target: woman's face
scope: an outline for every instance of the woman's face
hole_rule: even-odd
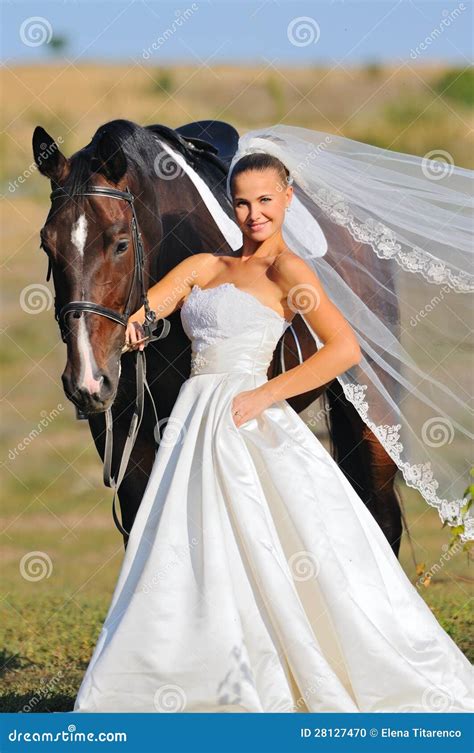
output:
[[[268,238],[280,230],[285,218],[286,207],[289,205],[293,190],[291,186],[283,185],[277,169],[268,168],[264,170],[251,170],[238,174],[233,181],[233,206],[237,222],[244,235],[250,239],[260,242]]]

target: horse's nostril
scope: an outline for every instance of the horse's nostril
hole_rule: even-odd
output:
[[[107,374],[104,372],[97,376],[99,383],[100,387],[99,388],[101,392],[102,396],[107,396],[112,389],[112,384],[111,380]]]
[[[96,381],[96,385],[93,393],[91,394],[95,397],[99,397],[103,386],[104,381],[104,377],[103,376],[99,376]]]

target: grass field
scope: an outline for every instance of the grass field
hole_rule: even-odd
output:
[[[38,123],[63,140],[66,155],[88,142],[99,125],[119,116],[144,124],[158,122],[173,126],[206,117],[231,121],[240,131],[278,121],[344,135],[421,156],[436,148],[449,152],[456,164],[474,168],[469,132],[472,128],[472,104],[461,86],[464,74],[433,66],[410,70],[408,66],[327,71],[319,68],[298,70],[219,67],[209,71],[181,67],[153,69],[142,66],[81,65],[74,67],[57,65],[20,67],[3,71],[3,133],[0,139],[2,199],[3,328],[0,353],[3,368],[2,453],[3,482],[0,528],[2,535],[1,621],[2,671],[0,711],[70,710],[111,598],[124,549],[110,517],[111,491],[102,485],[102,468],[85,422],[76,422],[73,406],[64,398],[60,380],[66,354],[53,319],[51,287],[45,283],[46,257],[38,248],[38,232],[47,214],[49,184],[31,169],[31,134]],[[461,551],[448,558],[443,548],[450,539],[437,514],[413,490],[401,487],[415,553],[414,559],[405,535],[400,560],[411,581],[417,581],[415,561],[427,570],[438,564],[431,584],[419,590],[442,624],[465,653],[474,660],[470,603],[473,569]],[[20,297],[28,285],[40,283],[38,305],[27,313]],[[39,551],[38,568],[28,557]]]

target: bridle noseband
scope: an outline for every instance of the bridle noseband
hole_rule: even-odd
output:
[[[141,300],[145,310],[145,322],[144,327],[148,334],[151,334],[152,325],[156,322],[156,314],[150,307],[145,286],[144,273],[144,248],[134,204],[135,197],[127,187],[124,191],[104,186],[92,186],[85,191],[77,191],[70,193],[60,187],[52,191],[50,195],[51,200],[60,197],[67,197],[95,195],[100,195],[127,201],[132,211],[132,219],[131,224],[134,253],[134,268],[132,281],[123,313],[119,312],[91,301],[72,301],[64,305],[59,311],[54,312],[59,325],[62,341],[67,342],[67,334],[66,327],[68,314],[74,312],[74,317],[79,318],[81,312],[91,312],[107,318],[125,327],[132,312],[132,302],[137,279],[141,293]],[[51,260],[49,260],[48,272],[45,280],[49,280],[51,272]]]

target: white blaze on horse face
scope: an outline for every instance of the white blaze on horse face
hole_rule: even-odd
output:
[[[99,393],[103,380],[102,375],[99,380],[94,376],[97,372],[97,366],[90,343],[85,320],[85,312],[82,312],[79,322],[77,345],[81,363],[81,368],[78,385],[79,389],[86,389],[90,394]]]
[[[85,245],[87,237],[87,221],[86,217],[84,213],[82,213],[72,227],[71,234],[71,240],[76,249],[81,257],[83,259]]]
[[[71,233],[71,241],[77,252],[81,261],[81,285],[82,283],[81,296],[84,300],[83,274],[83,268],[84,252],[87,236],[87,220],[85,215],[83,212],[72,226]]]
[[[103,378],[102,376],[98,381],[95,377],[97,371],[97,367],[90,343],[89,336],[85,319],[85,312],[82,312],[79,320],[78,331],[77,345],[81,363],[81,371],[79,379],[79,388],[87,390],[91,394],[99,392]],[[87,234],[87,221],[85,214],[81,214],[78,219],[73,225],[71,232],[71,241],[78,253],[81,260],[81,282],[83,279],[83,269],[84,249],[86,244]],[[82,287],[82,298],[84,298],[84,288]]]

